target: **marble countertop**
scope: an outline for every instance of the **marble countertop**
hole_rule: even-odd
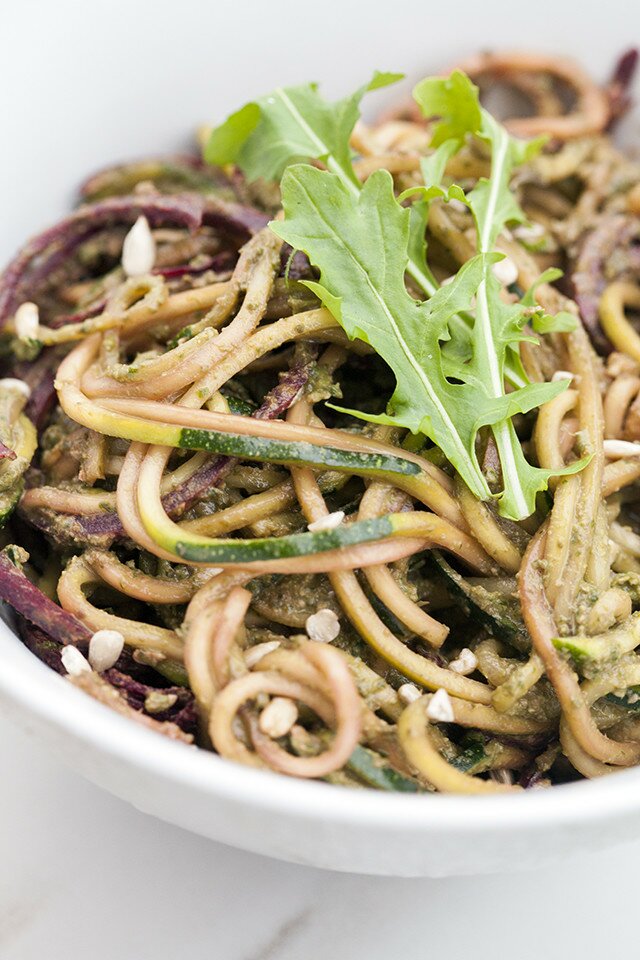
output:
[[[31,738],[0,721],[0,763],[3,773],[0,795],[0,958],[7,960],[172,960],[396,960],[428,957],[433,960],[534,960],[573,957],[590,960],[631,949],[638,955],[634,857],[640,844],[517,876],[430,880],[399,880],[335,874],[277,862],[212,843],[141,814],[65,769]]]

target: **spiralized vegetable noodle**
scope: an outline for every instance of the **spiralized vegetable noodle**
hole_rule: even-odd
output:
[[[361,97],[398,79],[385,73],[336,105],[323,100],[315,85],[276,90],[202,136],[203,154],[147,159],[105,169],[83,183],[79,208],[20,249],[0,279],[3,378],[0,382],[0,596],[14,608],[21,638],[37,657],[101,703],[163,735],[257,768],[349,786],[404,792],[502,793],[599,776],[640,763],[640,233],[640,166],[614,146],[614,127],[627,108],[636,54],[624,55],[605,88],[567,59],[509,52],[476,55],[448,75],[420,81],[412,98],[369,126],[358,119]],[[505,85],[530,104],[530,114],[496,120],[484,106],[479,96]]]

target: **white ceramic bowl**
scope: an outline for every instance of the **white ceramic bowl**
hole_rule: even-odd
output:
[[[11,108],[3,112],[3,146],[0,152],[1,260],[6,260],[20,241],[64,212],[81,177],[110,161],[162,152],[184,144],[198,122],[221,118],[226,111],[277,84],[320,79],[332,96],[355,89],[374,69],[405,69],[412,77],[446,66],[458,57],[488,46],[534,48],[574,54],[599,77],[604,75],[621,49],[640,39],[640,9],[635,1],[610,0],[606,6],[538,0],[533,5],[459,0],[454,4],[406,0],[378,3],[221,0],[111,0],[39,2],[23,0],[4,15],[0,86]],[[0,622],[0,709],[19,725],[45,740],[60,758],[93,781],[147,812],[211,838],[268,855],[333,869],[406,876],[463,874],[523,868],[640,835],[640,770],[624,772],[602,780],[501,798],[417,797],[340,789],[249,770],[158,736],[120,718],[75,689],[41,665]],[[628,139],[639,134],[635,120],[626,123]]]

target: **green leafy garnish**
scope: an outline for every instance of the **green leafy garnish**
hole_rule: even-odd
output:
[[[399,81],[403,74],[376,72],[370,82],[360,87],[353,95],[333,103],[326,101],[314,83],[294,87],[278,88],[268,95],[245,105],[212,131],[204,150],[206,162],[219,165],[236,164],[251,182],[257,179],[279,179],[288,165],[301,160],[319,160],[336,175],[352,194],[357,195],[361,187],[353,168],[349,141],[359,114],[360,103],[365,94]],[[421,188],[423,196],[412,203],[411,239],[406,270],[419,289],[430,297],[439,288],[426,262],[425,233],[430,202],[436,197],[464,199],[461,188],[453,184],[447,191],[440,186],[447,161],[462,144],[466,130],[477,122],[480,107],[469,100],[460,120],[444,128],[438,139],[443,141],[433,155],[422,160],[422,172],[428,189]],[[451,317],[451,328],[460,344],[469,342],[473,319],[463,314]],[[521,387],[528,382],[519,360],[510,354],[505,367],[505,375],[512,386]],[[454,101],[448,93],[443,96],[443,108]],[[448,128],[455,134],[454,138],[442,139]],[[453,80],[452,91],[465,83]]]
[[[500,289],[489,267],[501,257],[497,254],[478,254],[463,266],[451,283],[441,288],[427,301],[414,301],[404,283],[410,232],[410,212],[395,200],[391,175],[382,169],[369,177],[359,195],[353,196],[335,175],[301,163],[288,167],[281,182],[285,220],[273,222],[272,229],[293,247],[304,250],[321,272],[320,282],[306,281],[351,337],[368,342],[392,368],[398,382],[386,414],[371,415],[351,410],[343,411],[369,421],[402,427],[429,436],[442,450],[476,496],[485,500],[492,495],[475,454],[475,439],[479,428],[527,411],[565,390],[567,381],[550,384],[530,384],[509,394],[491,395],[486,371],[474,356],[469,362],[457,362],[449,355],[444,372],[443,344],[449,339],[448,325],[453,315],[468,307],[484,282]],[[521,308],[500,303],[501,310],[491,334],[501,364],[508,340],[520,337]],[[550,473],[529,467],[547,481]]]
[[[479,104],[478,89],[464,74],[457,70],[449,78],[426,78],[415,87],[414,96],[425,116],[442,118],[434,129],[433,144],[441,149],[449,142],[461,147],[467,136],[475,136],[487,143],[491,151],[491,176],[480,178],[466,200],[476,224],[478,255],[484,255],[483,276],[477,288],[472,356],[468,364],[485,396],[476,424],[491,425],[502,466],[503,490],[500,496],[500,512],[511,519],[521,519],[534,512],[537,493],[547,488],[550,473],[527,463],[510,418],[517,411],[523,412],[549,400],[557,394],[554,384],[528,385],[505,395],[505,365],[508,350],[525,338],[522,332],[527,316],[524,304],[506,305],[501,296],[501,286],[494,274],[490,257],[499,234],[508,223],[523,223],[526,219],[510,187],[510,178],[515,167],[530,160],[542,146],[542,140],[522,141],[510,136],[506,128]],[[568,467],[569,472],[581,469],[584,463]]]
[[[410,212],[395,200],[391,175],[382,169],[368,178],[360,194],[353,197],[335,175],[301,164],[288,167],[281,183],[285,221],[272,224],[274,231],[295,248],[303,249],[321,272],[321,283],[308,283],[350,336],[367,342],[386,360],[396,376],[397,386],[389,405],[390,413],[375,416],[346,411],[369,421],[405,427],[416,433],[423,433],[435,440],[472,490],[483,500],[490,496],[490,490],[475,457],[473,426],[478,408],[475,386],[469,383],[453,384],[447,380],[442,369],[441,340],[447,338],[447,324],[453,314],[468,305],[483,275],[483,258],[475,258],[464,266],[452,283],[439,289],[428,302],[417,303],[407,291],[404,280],[408,253]]]
[[[567,311],[561,311],[553,316],[546,313],[535,301],[535,292],[542,283],[550,283],[562,277],[562,271],[556,268],[548,268],[540,276],[522,298],[521,303],[525,306],[530,307],[532,311],[530,319],[531,325],[536,333],[544,334],[549,333],[570,332],[576,329],[578,320],[575,315]]]
[[[322,99],[315,85],[283,89],[242,108],[212,134],[204,156],[212,163],[237,163],[250,179],[280,177],[285,220],[272,222],[272,229],[295,249],[303,250],[320,272],[320,282],[306,282],[350,336],[368,342],[394,371],[397,384],[385,414],[374,416],[351,410],[345,412],[375,423],[391,424],[431,438],[479,499],[493,496],[476,457],[477,432],[487,426],[493,432],[501,461],[503,488],[498,496],[501,515],[517,520],[534,512],[537,494],[546,488],[551,473],[527,462],[511,420],[515,414],[528,412],[566,389],[569,382],[529,383],[519,358],[519,342],[536,339],[523,330],[529,321],[537,333],[571,329],[576,320],[566,313],[550,318],[534,303],[535,288],[519,303],[506,303],[492,267],[504,256],[495,250],[496,240],[506,225],[526,221],[509,184],[514,168],[534,156],[542,141],[517,141],[480,105],[477,88],[458,70],[447,78],[429,78],[418,84],[413,93],[426,117],[439,117],[431,141],[435,151],[421,163],[424,184],[395,197],[392,177],[385,169],[373,173],[361,188],[353,168],[349,141],[364,93],[398,79],[398,75],[378,74],[352,96],[333,104]],[[464,202],[476,223],[477,252],[444,287],[439,288],[426,262],[425,234],[430,206],[435,198]],[[446,184],[446,163],[473,136],[486,142],[491,154],[491,176],[480,179],[467,196],[457,184]],[[407,273],[429,299],[415,300],[405,283]],[[560,472],[575,473],[587,463],[583,459]],[[295,160],[322,161],[326,170]],[[539,282],[553,279],[546,273]]]
[[[334,103],[325,100],[314,83],[293,87],[279,88],[257,101],[247,104],[212,131],[203,155],[207,162],[220,165],[236,163],[251,182],[259,178],[279,179],[288,165],[301,160],[320,160],[356,196],[361,187],[353,168],[349,141],[358,117],[361,100],[365,94],[397,82],[403,75],[398,73],[376,72],[371,80],[350,96]],[[419,254],[409,259],[407,270],[419,287],[428,295],[434,293],[438,285],[426,266],[425,258]]]
[[[360,103],[365,93],[387,86],[401,79],[403,74],[376,72],[370,82],[361,87],[352,95],[334,103],[326,102],[319,93],[315,83],[286,88],[278,88],[258,101],[247,104],[212,131],[204,153],[206,162],[222,165],[235,162],[250,179],[279,179],[292,160],[315,159],[323,162],[344,181],[351,181],[356,187],[358,182],[352,167],[349,140],[358,117]]]

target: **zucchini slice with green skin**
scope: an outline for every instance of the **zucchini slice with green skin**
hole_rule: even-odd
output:
[[[152,455],[144,458],[138,475],[136,498],[139,515],[145,530],[155,543],[169,553],[187,562],[226,566],[245,566],[273,561],[280,561],[324,553],[365,543],[382,540],[393,534],[405,536],[406,518],[401,514],[392,514],[342,525],[327,530],[302,532],[280,537],[245,539],[204,537],[181,527],[170,519],[163,508],[159,492],[160,479],[165,460]]]
[[[589,636],[574,636],[554,638],[552,642],[557,650],[569,654],[582,674],[587,677],[598,672],[603,666],[612,664],[640,645],[640,611],[632,614],[616,628],[599,635]]]
[[[97,432],[124,439],[149,444],[204,451],[252,460],[282,464],[292,464],[320,469],[330,469],[370,477],[392,479],[396,476],[414,477],[421,473],[419,465],[410,460],[385,454],[363,453],[327,446],[295,441],[289,442],[245,434],[237,434],[209,429],[198,429],[157,421],[146,420],[108,410],[89,400],[72,384],[60,382],[57,386],[61,406],[71,419]]]
[[[182,559],[193,562],[225,566],[301,557],[383,539],[394,532],[392,518],[388,516],[358,522],[329,530],[314,532],[304,532],[280,537],[247,539],[213,539],[191,535],[185,530],[178,528],[178,539],[174,530],[159,527],[154,518],[144,511],[140,510],[142,520],[148,533],[161,546]]]
[[[246,459],[284,464],[291,464],[356,473],[362,476],[378,477],[384,474],[414,475],[420,472],[419,467],[410,461],[382,454],[361,453],[302,442],[288,442],[228,433],[188,428],[182,428],[180,434],[178,446],[189,449],[202,450]]]
[[[521,616],[520,607],[517,598],[489,591],[484,586],[472,585],[447,562],[439,551],[433,551],[430,556],[438,575],[445,581],[450,593],[477,616],[478,622],[489,630],[492,636],[509,644],[521,652],[528,652],[531,648],[531,641]]]
[[[457,756],[449,761],[451,765],[462,772],[471,773],[478,772],[477,768],[481,767],[488,758],[485,748],[485,743],[482,738],[471,735],[465,737],[460,745],[460,751]]]
[[[396,792],[419,793],[425,792],[419,783],[405,776],[396,770],[380,755],[364,747],[357,745],[347,762],[347,766],[352,773],[369,786],[382,790]]]
[[[620,697],[612,693],[606,695],[606,700],[624,707],[630,711],[636,712],[640,711],[640,687],[636,686],[630,686],[625,692],[624,696]]]

